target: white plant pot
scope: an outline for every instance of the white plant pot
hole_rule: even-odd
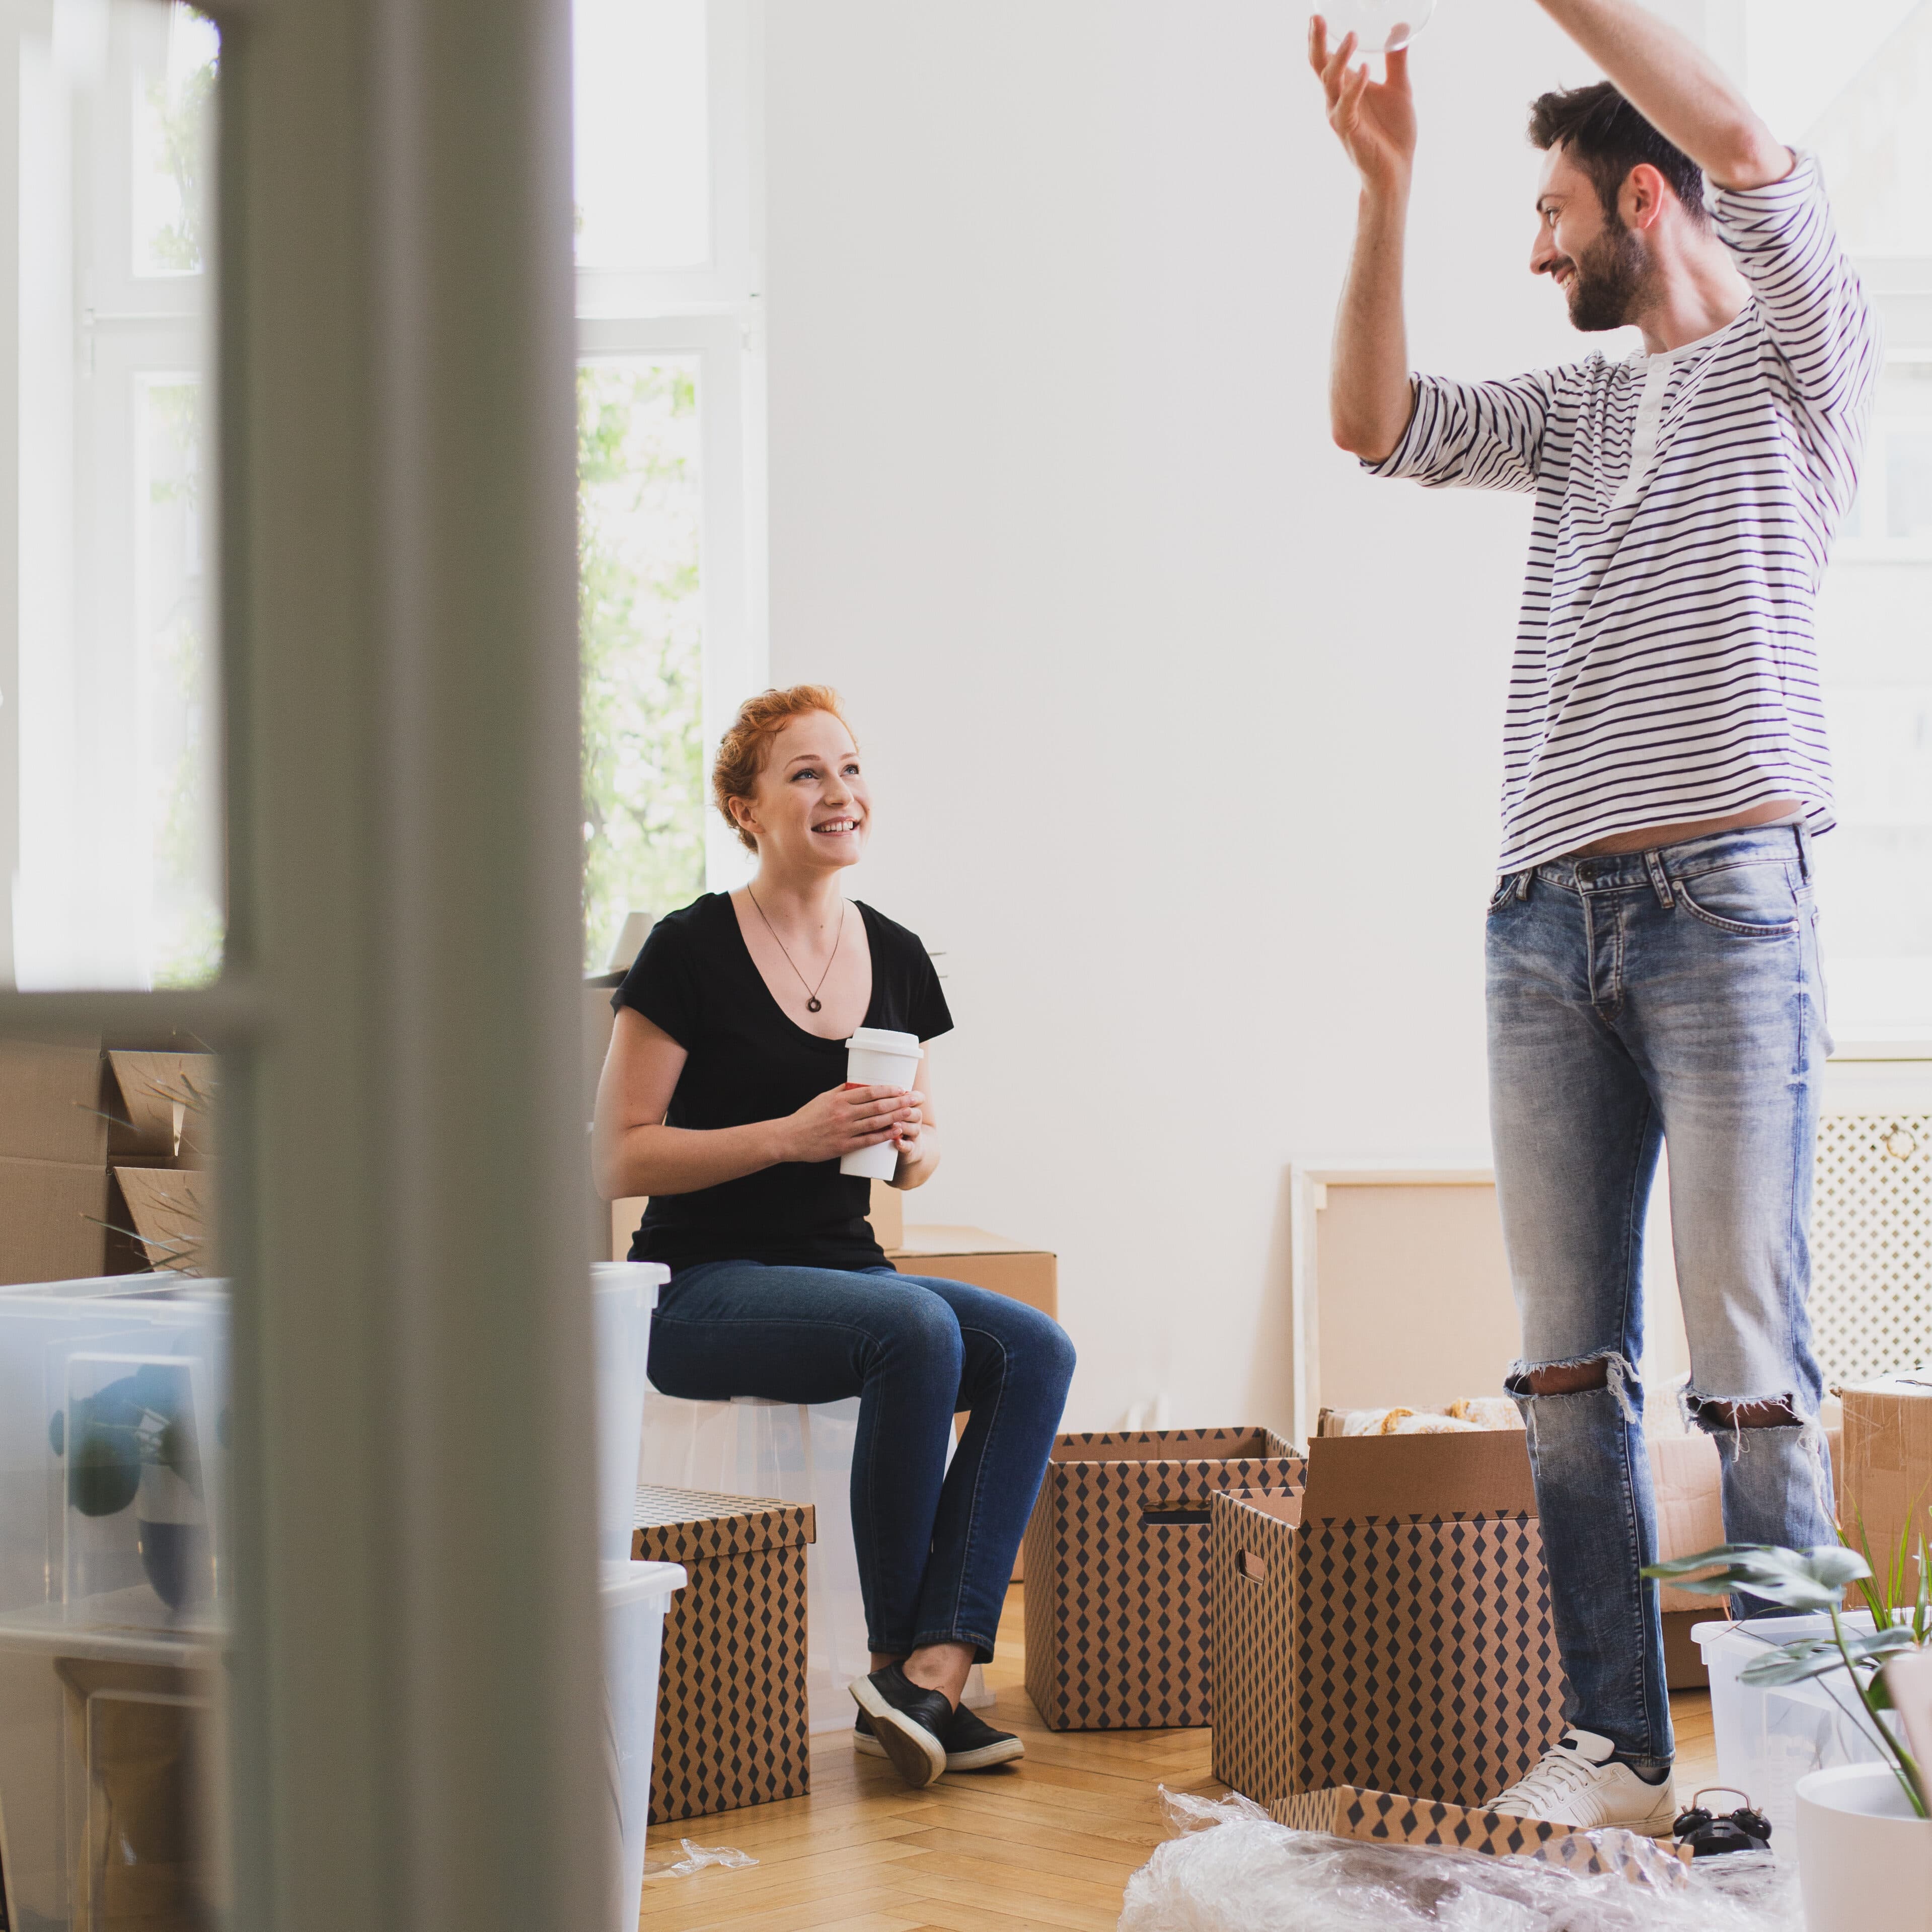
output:
[[[1892,1772],[1886,1766],[1858,1764],[1815,1771],[1801,1779],[1796,1786],[1798,1857],[1807,1932],[1932,1932],[1932,1821],[1917,1818]]]

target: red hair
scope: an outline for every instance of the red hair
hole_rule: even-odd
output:
[[[757,842],[736,819],[730,808],[731,799],[752,800],[758,778],[768,760],[772,741],[792,720],[816,712],[829,714],[851,730],[836,689],[824,685],[801,684],[782,689],[769,688],[745,700],[720,742],[711,776],[716,805],[746,848],[756,853]]]

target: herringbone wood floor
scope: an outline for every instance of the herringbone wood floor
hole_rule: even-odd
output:
[[[687,1878],[646,1880],[640,1924],[647,1932],[1114,1932],[1126,1880],[1167,1834],[1156,1787],[1220,1794],[1210,1775],[1207,1730],[1058,1733],[1042,1727],[1024,1690],[1020,1588],[1013,1588],[1002,1622],[999,1659],[986,1670],[998,1697],[989,1720],[1024,1737],[1028,1756],[1020,1766],[986,1774],[948,1776],[922,1792],[908,1792],[884,1762],[856,1756],[844,1736],[815,1740],[810,1796],[655,1829],[650,1835],[652,1862],[676,1858],[680,1838],[740,1848],[760,1861],[754,1869],[708,1868]],[[1679,1792],[1715,1780],[1708,1695],[1681,1693],[1672,1700],[1679,1732]]]

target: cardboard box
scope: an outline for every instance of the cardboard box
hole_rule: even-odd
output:
[[[1886,1574],[1910,1523],[1915,1544],[1921,1534],[1932,1546],[1932,1370],[1915,1369],[1840,1390],[1844,1410],[1839,1504],[1840,1522],[1855,1549],[1868,1541],[1874,1572]],[[1917,1571],[1908,1563],[1907,1589],[1916,1590]]]
[[[902,1244],[904,1234],[904,1193],[886,1183],[875,1180],[871,1182],[868,1218],[874,1238],[889,1255]]]
[[[102,1168],[106,1158],[108,1124],[100,1109],[101,1052],[98,1036],[58,1041],[0,1040],[0,1157]]]
[[[1548,1591],[1526,1441],[1520,1431],[1446,1436],[1318,1438],[1310,1444],[1305,1492],[1273,1496],[1216,1495],[1211,1502],[1214,1776],[1260,1803],[1344,1785],[1472,1807],[1518,1779],[1562,1734],[1563,1676],[1549,1616]]]
[[[1209,1637],[1214,1609],[1208,1557],[1209,1498],[1222,1492],[1298,1489],[1304,1460],[1271,1432],[1251,1428],[1063,1435],[1057,1438],[1024,1539],[1026,1688],[1044,1723],[1057,1730],[1201,1726],[1211,1719]]]
[[[1057,1257],[1052,1253],[974,1228],[914,1225],[904,1228],[898,1245],[887,1249],[888,1258],[898,1272],[963,1282],[1020,1301],[1058,1319]]]
[[[0,1283],[48,1282],[100,1276],[106,1272],[110,1202],[107,1172],[104,1166],[0,1156]]]
[[[1292,1796],[1276,1801],[1269,1809],[1275,1821],[1293,1829],[1363,1841],[1532,1857],[1584,1875],[1612,1874],[1649,1886],[1675,1890],[1688,1883],[1688,1869],[1682,1857],[1664,1845],[1629,1832],[1615,1828],[1587,1832],[1544,1821],[1450,1804],[1426,1802],[1401,1795],[1345,1786]]]
[[[816,1538],[812,1506],[646,1486],[638,1490],[632,1558],[683,1564],[689,1580],[673,1598],[664,1626],[650,1821],[656,1825],[802,1795],[809,1790],[806,1549]]]

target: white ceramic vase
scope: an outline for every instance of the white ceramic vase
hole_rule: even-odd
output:
[[[1813,1772],[1799,1780],[1796,1787],[1798,1858],[1807,1932],[1932,1932],[1932,1821],[1916,1818],[1898,1781],[1887,1766],[1857,1763]]]

